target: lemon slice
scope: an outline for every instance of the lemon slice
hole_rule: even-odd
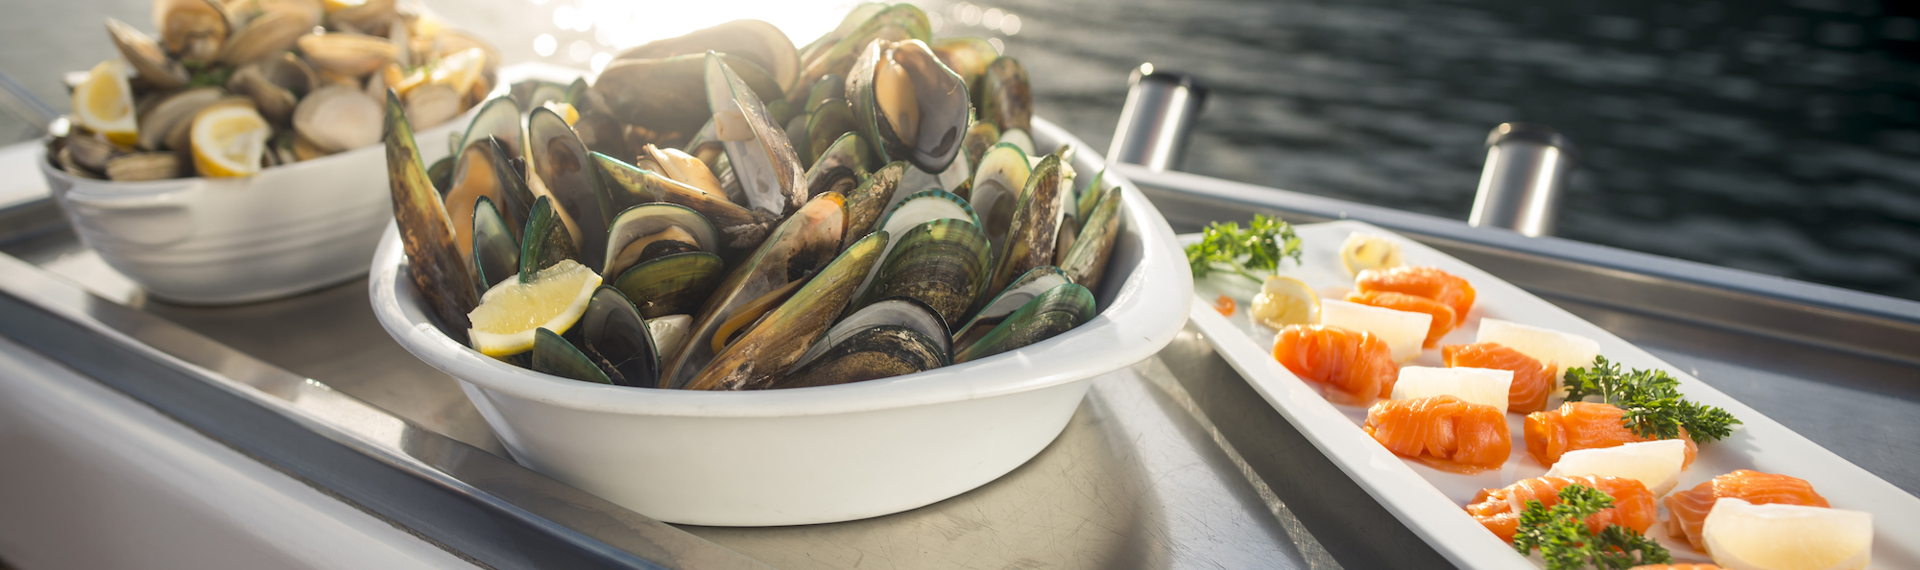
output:
[[[525,352],[533,347],[535,329],[545,328],[558,334],[567,331],[582,315],[593,293],[602,281],[600,276],[574,260],[565,259],[539,272],[531,282],[523,283],[516,279],[508,279],[493,287],[483,294],[480,305],[468,314],[472,325],[469,335],[474,347],[486,355],[500,357]]]
[[[195,167],[201,175],[211,177],[238,177],[256,175],[261,169],[261,159],[272,132],[271,127],[263,117],[249,105],[215,105],[202,111],[193,121],[190,133],[192,155]]]
[[[1677,484],[1686,459],[1687,446],[1685,442],[1677,439],[1631,443],[1607,448],[1577,450],[1565,453],[1545,475],[1550,477],[1592,475],[1632,478],[1641,481],[1657,497],[1663,496]]]
[[[1848,570],[1865,568],[1869,564],[1873,531],[1871,513],[1808,506],[1777,504],[1754,505],[1738,498],[1719,498],[1704,521],[1703,538],[1716,564],[1731,570]]]
[[[1340,257],[1344,268],[1351,274],[1357,276],[1360,272],[1370,269],[1382,269],[1396,267],[1402,265],[1402,250],[1398,243],[1384,236],[1359,232],[1352,232],[1340,248]]]
[[[1432,318],[1430,314],[1403,311],[1337,300],[1328,300],[1321,303],[1321,324],[1353,331],[1369,332],[1386,342],[1396,363],[1403,363],[1417,357],[1420,353]]]
[[[73,91],[72,106],[76,120],[83,126],[106,137],[110,141],[118,145],[131,146],[137,142],[137,126],[134,101],[125,66],[120,60],[110,60],[102,62],[91,69],[86,80]]]
[[[1266,279],[1259,294],[1255,296],[1252,302],[1251,316],[1255,322],[1274,329],[1281,329],[1289,325],[1302,324],[1312,324],[1318,322],[1320,313],[1320,302],[1318,297],[1307,284],[1295,278],[1284,276],[1271,276]]]
[[[446,85],[453,88],[455,92],[465,94],[472,90],[474,83],[480,76],[486,59],[484,49],[474,47],[447,55],[435,61],[431,66],[430,81],[436,84]]]
[[[570,104],[556,101],[548,101],[543,106],[553,111],[565,120],[568,125],[572,125],[577,122],[579,115],[578,111]]]
[[[1441,368],[1410,366],[1400,370],[1390,398],[1395,400],[1427,398],[1443,395],[1450,395],[1467,402],[1492,406],[1505,412],[1508,406],[1510,388],[1514,372],[1506,370],[1460,367]]]

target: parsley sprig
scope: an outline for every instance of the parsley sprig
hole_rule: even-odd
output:
[[[1571,570],[1591,567],[1615,570],[1622,570],[1645,564],[1671,563],[1671,554],[1656,541],[1630,529],[1617,525],[1609,525],[1596,535],[1585,521],[1588,517],[1613,506],[1613,498],[1604,492],[1584,485],[1571,484],[1558,491],[1559,504],[1547,509],[1539,500],[1529,500],[1521,516],[1512,544],[1523,555],[1538,549],[1550,570]]]
[[[1678,437],[1680,428],[1684,428],[1690,437],[1697,442],[1715,441],[1730,435],[1732,426],[1743,423],[1724,410],[1686,400],[1677,390],[1678,381],[1663,371],[1638,369],[1623,373],[1619,365],[1597,356],[1593,367],[1569,368],[1564,375],[1568,391],[1566,400],[1575,401],[1588,396],[1600,396],[1605,402],[1626,410],[1623,420],[1630,429],[1642,437],[1665,439]]]
[[[1186,251],[1193,277],[1202,278],[1215,271],[1230,272],[1259,282],[1274,272],[1282,258],[1291,257],[1297,265],[1301,260],[1300,240],[1291,226],[1285,222],[1271,216],[1256,214],[1246,230],[1236,222],[1214,223],[1205,229],[1201,242],[1187,246]]]

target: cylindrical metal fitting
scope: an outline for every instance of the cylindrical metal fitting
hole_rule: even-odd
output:
[[[1492,130],[1487,140],[1488,154],[1469,221],[1472,226],[1510,229],[1529,236],[1553,235],[1560,195],[1577,161],[1577,152],[1571,140],[1549,126],[1521,123],[1504,123]]]
[[[1121,113],[1107,157],[1109,161],[1137,164],[1159,171],[1177,168],[1185,151],[1188,134],[1202,109],[1207,93],[1206,88],[1190,75],[1155,69],[1151,63],[1144,63],[1131,74],[1129,93]]]

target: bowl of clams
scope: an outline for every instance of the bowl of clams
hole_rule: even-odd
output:
[[[558,101],[498,99],[483,103],[445,177],[416,154],[397,100],[389,98],[387,144],[396,216],[373,261],[370,292],[376,315],[393,338],[419,358],[454,377],[518,462],[651,517],[675,523],[735,526],[793,525],[862,519],[921,507],[981,486],[1033,458],[1060,433],[1096,377],[1139,362],[1165,346],[1184,323],[1192,283],[1166,221],[1130,183],[1103,171],[1100,157],[1060,128],[1032,116],[1026,69],[978,38],[931,38],[926,14],[909,4],[858,6],[833,32],[800,46],[765,21],[741,20],[629,49]]]
[[[390,89],[400,94],[405,112],[422,130],[429,159],[447,155],[448,135],[468,122],[476,105],[495,91],[499,56],[492,47],[427,15],[399,9],[393,0],[376,0],[350,5],[312,0],[154,0],[151,29],[108,18],[104,30],[119,56],[68,76],[73,112],[57,122],[39,167],[82,241],[153,297],[185,304],[231,304],[283,297],[361,276],[391,212],[382,150],[383,98]]]

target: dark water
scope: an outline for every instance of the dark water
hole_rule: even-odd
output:
[[[969,4],[936,0],[923,3],[941,22],[940,34],[997,36],[1031,70],[1039,111],[1105,151],[1125,93],[1127,72],[1143,61],[1200,75],[1215,93],[1192,140],[1186,171],[1460,219],[1466,218],[1484,157],[1485,132],[1500,121],[1553,124],[1574,138],[1586,154],[1560,218],[1563,237],[1920,300],[1920,4],[1870,0],[1522,2],[1509,0],[1067,0]],[[139,23],[148,18],[145,0],[112,0],[68,3],[18,2],[18,17],[0,21],[0,68],[57,99],[56,70],[83,69],[111,54],[98,20],[104,14]],[[458,25],[487,33],[512,60],[541,59],[578,67],[565,48],[594,34],[555,29],[551,13],[574,0],[427,3]],[[562,48],[543,58],[529,46],[542,32],[555,35]],[[989,7],[1018,16],[1017,34],[1006,18],[993,19]]]

